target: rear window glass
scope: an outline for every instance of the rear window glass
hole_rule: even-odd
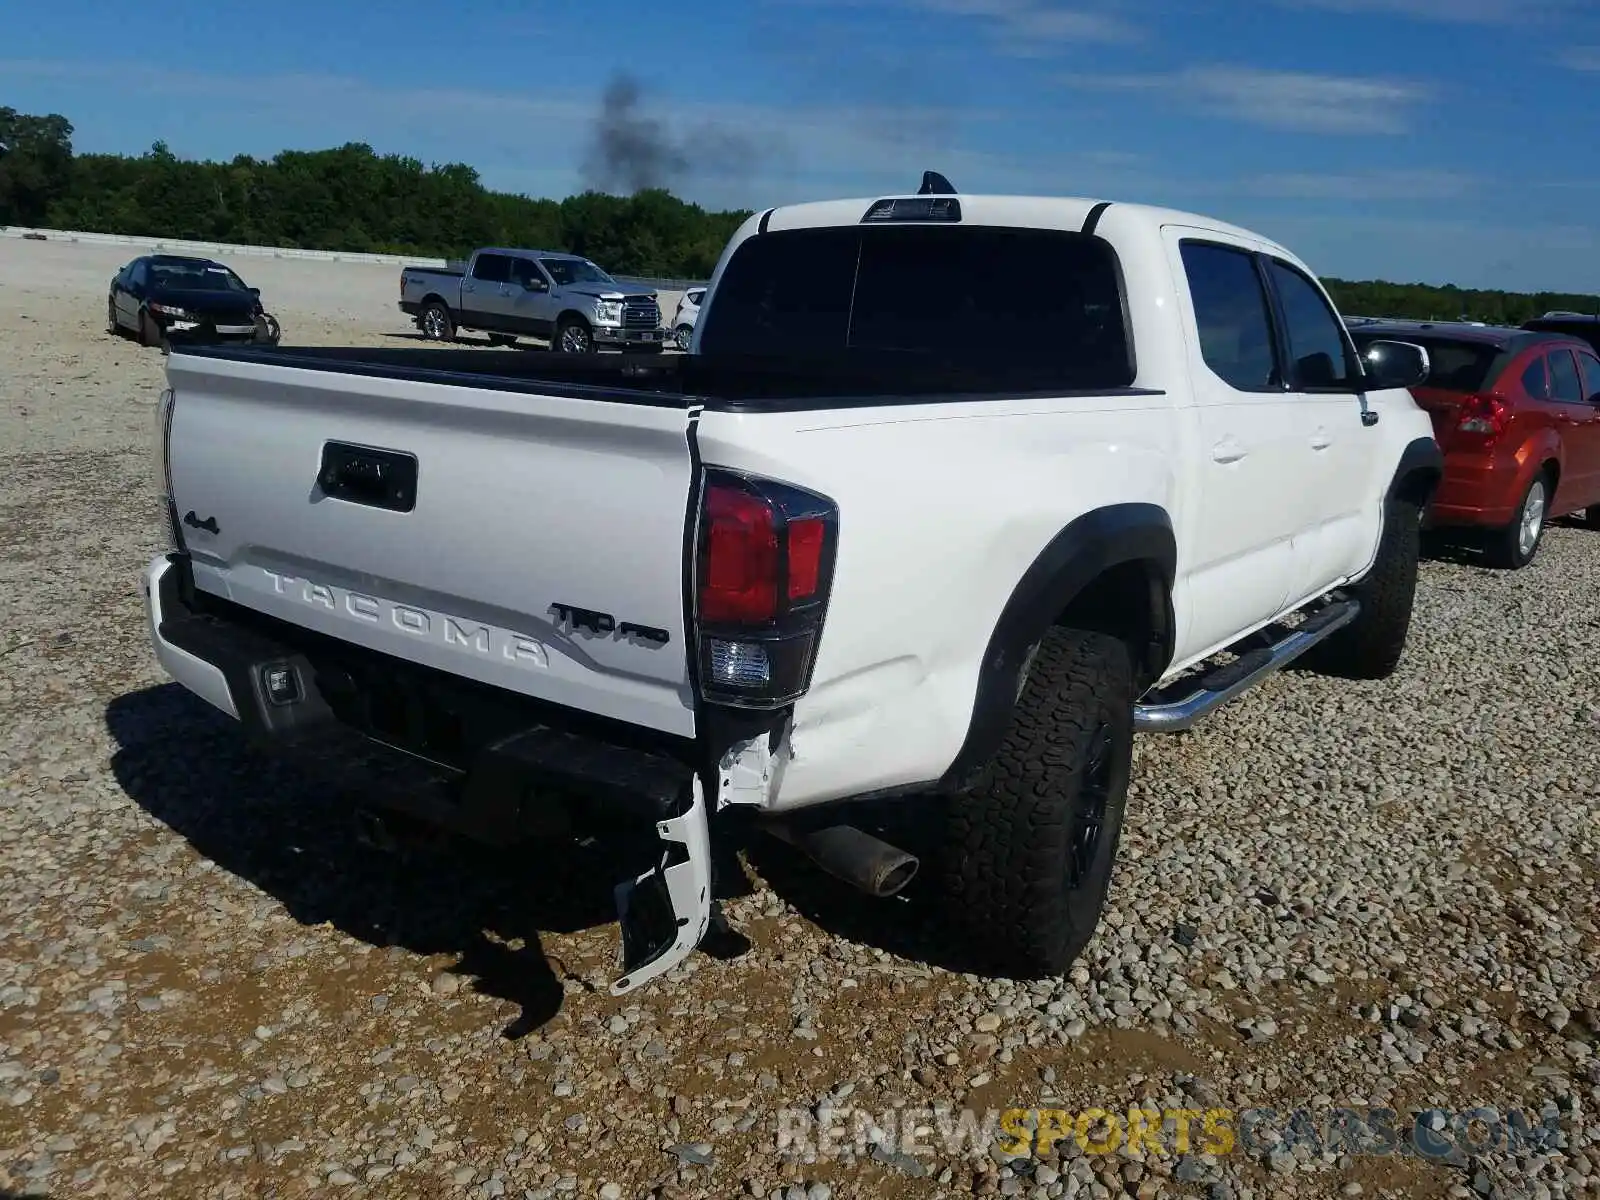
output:
[[[1038,389],[1097,390],[1131,386],[1135,375],[1115,253],[1105,241],[1070,232],[989,227],[870,226],[774,232],[747,239],[730,260],[706,316],[700,344],[701,356],[773,357],[793,360],[902,362],[906,365],[952,369],[940,391],[973,386],[969,373]]]
[[[1440,338],[1420,338],[1405,334],[1387,334],[1372,332],[1355,332],[1353,336],[1358,348],[1364,351],[1367,345],[1376,340],[1396,340],[1422,346],[1427,352],[1431,366],[1426,381],[1419,386],[1445,391],[1473,393],[1485,390],[1492,382],[1491,376],[1501,355],[1500,349],[1493,344]]]

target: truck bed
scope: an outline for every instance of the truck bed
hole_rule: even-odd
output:
[[[908,353],[846,351],[789,356],[617,355],[567,356],[540,350],[505,350],[339,347],[239,347],[205,346],[174,348],[174,353],[308,370],[548,396],[595,399],[672,408],[705,407],[716,411],[749,412],[1023,398],[1160,394],[1152,389],[1073,386],[1104,374],[1090,363],[1076,380],[1070,363],[1008,359],[981,361]]]

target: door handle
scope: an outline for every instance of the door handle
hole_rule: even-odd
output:
[[[1245,457],[1247,453],[1245,447],[1230,435],[1217,442],[1212,448],[1212,456],[1214,461],[1223,464],[1230,464],[1238,461]]]
[[[1311,445],[1313,449],[1319,451],[1327,449],[1331,444],[1331,439],[1325,429],[1319,427],[1312,436]]]
[[[462,283],[462,291],[475,291],[475,285],[468,283]]]

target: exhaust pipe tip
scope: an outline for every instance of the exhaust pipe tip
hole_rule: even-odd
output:
[[[821,869],[875,898],[889,898],[901,892],[917,874],[920,864],[917,857],[853,826],[837,825],[817,829],[799,830],[782,821],[765,825],[768,832],[797,849]]]
[[[880,876],[873,893],[881,898],[891,897],[902,891],[916,875],[919,869],[919,860],[913,856],[900,852],[900,861],[886,867]]]

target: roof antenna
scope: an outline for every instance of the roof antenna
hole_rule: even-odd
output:
[[[935,171],[924,171],[922,181],[917,195],[956,195],[956,189],[945,177]]]

